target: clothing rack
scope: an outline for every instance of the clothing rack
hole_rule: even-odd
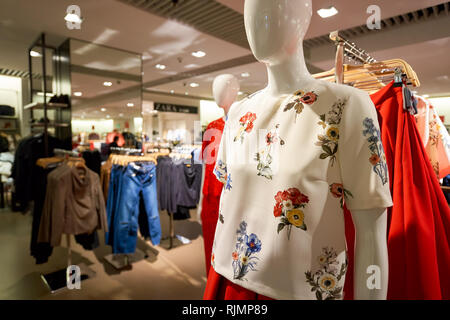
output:
[[[58,292],[66,287],[70,276],[72,276],[68,273],[68,269],[72,264],[72,254],[71,239],[69,234],[66,234],[67,248],[67,267],[47,274],[41,274],[41,278],[46,285],[52,293]],[[95,276],[95,272],[91,269],[84,263],[81,263],[77,265],[80,269],[80,273],[81,280],[85,280],[91,278]],[[79,155],[78,153],[72,151],[60,149],[54,149],[55,156],[59,156],[63,155],[70,161],[76,160]],[[46,158],[41,158],[37,162],[36,164],[41,166]],[[51,159],[56,160],[55,158],[48,158],[46,159]],[[53,163],[62,163],[57,161],[56,161]]]
[[[113,151],[120,153],[124,153],[125,155],[134,154],[142,154],[142,149],[129,148],[119,147],[110,147],[110,150]]]
[[[338,31],[330,33],[330,38],[336,45],[336,51],[335,68],[321,73],[315,74],[314,78],[341,84],[345,84],[372,93],[379,90],[392,81],[405,83],[417,87],[421,86],[417,75],[411,66],[405,61],[401,59],[394,59],[382,61],[378,61],[367,53],[366,51],[360,48],[355,44],[340,36]],[[344,57],[348,57],[359,64],[355,65],[344,64]]]

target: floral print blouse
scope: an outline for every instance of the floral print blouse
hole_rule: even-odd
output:
[[[233,105],[229,112],[219,150],[215,173],[218,179],[224,184],[220,203],[221,223],[217,224],[213,251],[215,271],[234,283],[260,294],[276,299],[310,299],[327,300],[342,299],[347,266],[343,206],[347,206],[351,210],[359,210],[391,207],[392,203],[388,180],[388,172],[375,108],[369,96],[363,91],[322,81],[314,80],[310,85],[289,95],[273,97],[261,91]]]

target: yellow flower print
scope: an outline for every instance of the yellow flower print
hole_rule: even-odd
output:
[[[305,215],[304,215],[303,211],[298,209],[294,209],[287,212],[286,216],[289,222],[290,223],[298,228],[300,228],[304,230],[306,230],[306,226],[304,222]]]
[[[322,289],[326,291],[332,291],[336,286],[338,281],[337,281],[336,277],[330,274],[326,274],[319,278],[319,284],[321,288]]]
[[[331,141],[336,142],[339,140],[339,129],[336,127],[330,127],[327,131],[327,136]]]
[[[294,95],[298,96],[302,96],[306,93],[304,91],[300,90],[299,90],[295,92]]]

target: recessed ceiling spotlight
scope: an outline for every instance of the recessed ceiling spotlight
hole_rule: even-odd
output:
[[[103,83],[104,86],[109,87],[113,85],[112,82],[108,81],[107,81]]]
[[[127,103],[127,107],[134,107],[134,103]]]
[[[74,92],[74,96],[81,97],[82,96],[82,92]]]
[[[120,112],[119,117],[123,117],[124,115],[125,114],[121,113]]]
[[[238,95],[242,95],[243,93],[244,92],[240,91],[239,90]]]
[[[189,95],[189,93],[187,92],[185,92],[185,95]]]
[[[31,51],[30,52],[30,56],[35,57],[39,57],[43,56],[38,52],[33,50]]]
[[[101,108],[100,110],[103,112],[107,111],[106,110],[106,108]]]
[[[173,94],[174,94],[174,90],[171,90],[170,93]]]
[[[162,64],[158,64],[154,67],[160,70],[162,70],[166,69],[166,66]]]
[[[206,54],[206,53],[202,51],[195,51],[197,52],[192,52],[192,56],[199,58],[201,58],[207,55]]]
[[[199,84],[197,83],[190,83],[190,87],[194,88],[199,87]]]
[[[240,75],[245,78],[250,77],[250,74],[247,72],[243,73]]]
[[[110,115],[107,115],[106,118],[109,119],[110,117]]]
[[[333,16],[337,14],[338,14],[338,10],[333,6],[332,6],[328,8],[323,8],[317,11],[320,17],[324,18],[328,18]]]

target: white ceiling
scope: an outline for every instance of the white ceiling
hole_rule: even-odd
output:
[[[71,37],[133,52],[144,55],[144,82],[154,80],[251,54],[250,51],[200,32],[188,26],[162,18],[115,0],[0,0],[0,67],[27,71],[27,48],[42,31],[48,32],[54,44]],[[378,60],[394,58],[403,58],[411,64],[417,72],[424,86],[418,92],[438,94],[450,93],[450,63],[448,56],[450,49],[450,39],[443,39],[380,51],[370,52]],[[217,74],[228,73],[236,75],[240,81],[242,91],[251,93],[261,88],[266,84],[266,72],[263,64],[254,63],[159,86],[152,89],[191,95],[211,97],[211,82]],[[366,8],[375,1],[369,0],[313,0],[314,10],[333,4],[341,12],[337,16],[327,19],[321,19],[315,12],[307,38],[325,35],[336,29],[344,29],[365,24],[367,17]],[[382,18],[385,18],[442,3],[447,1],[437,0],[379,0],[374,2],[381,7]],[[124,59],[111,60],[107,54],[97,54],[90,57],[89,62],[80,60],[80,64],[91,66],[107,65],[110,70],[124,71]],[[65,25],[64,17],[67,7],[72,4],[79,4],[84,21],[81,30],[69,30]],[[328,57],[314,63],[318,68],[327,69],[332,68],[334,52],[331,51]],[[243,0],[216,0],[239,12],[243,11]],[[80,83],[88,86],[85,97],[101,93],[105,88],[97,88],[86,81],[76,82],[75,87]],[[193,57],[190,53],[201,49],[207,53],[206,57],[200,59]],[[166,70],[159,70],[154,67],[157,63],[167,65]],[[192,82],[200,83],[200,87],[192,88],[188,85]],[[244,72],[250,72],[249,79],[239,76]]]

